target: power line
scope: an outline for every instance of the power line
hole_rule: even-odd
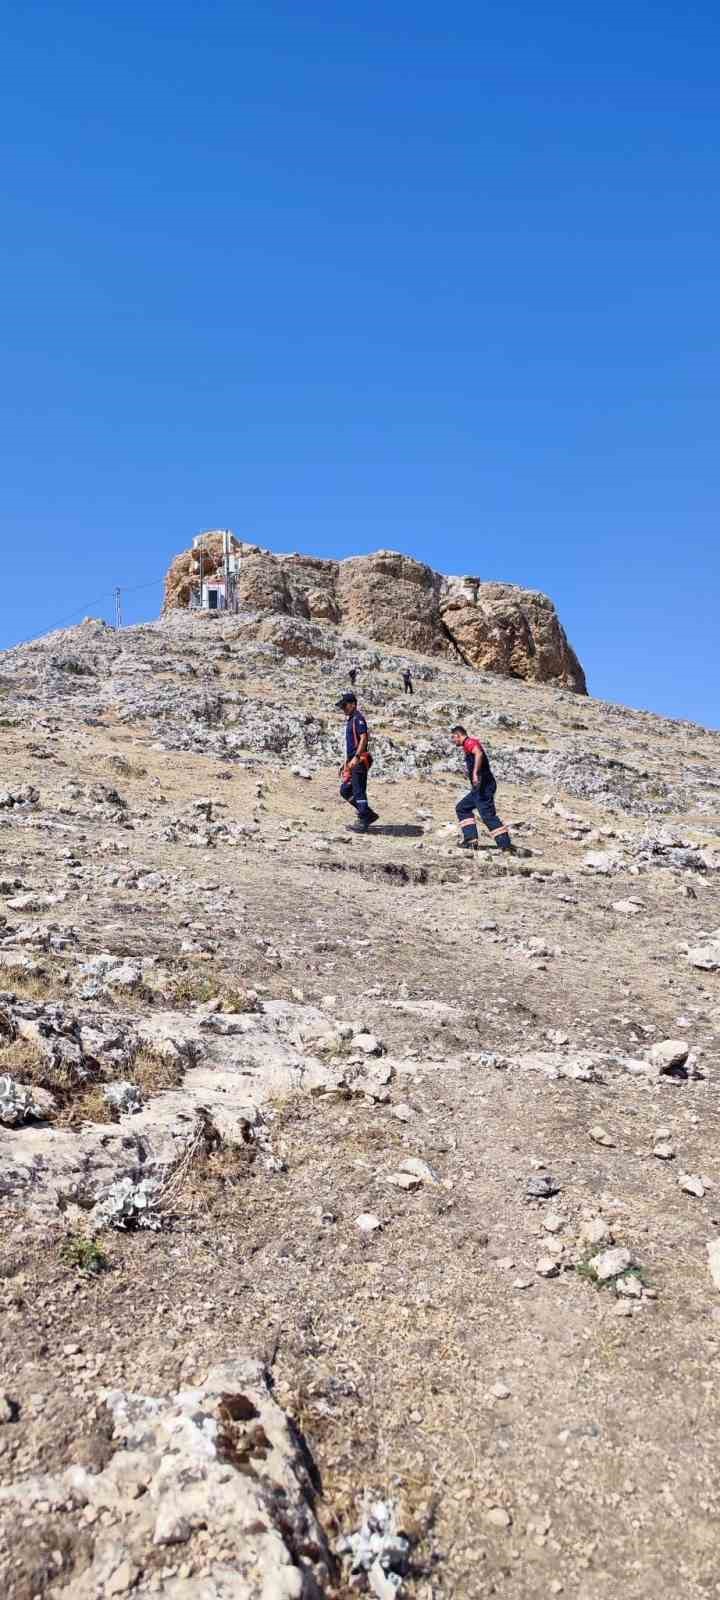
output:
[[[69,626],[79,617],[90,615],[94,607],[98,607],[111,600],[114,602],[115,628],[122,628],[122,608],[121,595],[126,594],[133,594],[164,583],[164,576],[136,586],[117,586],[113,589],[79,607],[66,617],[52,624],[41,633],[29,636],[16,642],[1,653],[8,654],[34,642],[48,633],[59,631]]]

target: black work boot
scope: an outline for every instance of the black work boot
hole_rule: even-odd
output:
[[[457,842],[460,848],[466,851],[471,851],[478,852],[479,844],[477,839],[463,839]]]

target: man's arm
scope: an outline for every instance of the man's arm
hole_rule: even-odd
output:
[[[484,754],[482,745],[477,740],[474,752],[474,762],[472,784],[474,788],[479,786],[481,772]]]
[[[368,744],[368,731],[366,722],[360,713],[356,713],[353,719],[353,732],[356,743],[352,758],[348,764],[350,768],[357,765],[359,757],[367,750]]]

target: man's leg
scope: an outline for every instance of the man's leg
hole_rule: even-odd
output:
[[[371,810],[367,798],[367,768],[363,762],[359,762],[352,770],[352,784],[353,802],[357,810],[360,823],[363,827],[368,827],[372,821],[376,820],[376,813]]]
[[[494,801],[496,786],[494,782],[478,793],[477,808],[486,827],[495,841],[496,845],[502,850],[507,851],[512,849],[512,844],[508,828],[501,820],[497,814]]]
[[[342,782],[340,786],[340,797],[356,809],[357,809],[356,802],[353,792],[353,786],[351,780],[347,780]]]
[[[474,813],[477,802],[477,791],[472,790],[456,804],[456,813],[463,835],[463,845],[467,847],[477,847],[478,836]]]

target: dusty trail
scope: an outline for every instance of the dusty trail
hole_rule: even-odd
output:
[[[225,1524],[200,1517],[169,1544],[142,1533],[142,1501],[105,1488],[118,1448],[105,1391],[169,1397],[246,1352],[270,1367],[276,1401],[302,1430],[323,1486],[315,1510],[330,1546],[359,1523],[365,1490],[392,1500],[414,1545],[403,1592],[416,1597],[564,1594],[577,1600],[708,1595],[717,1589],[719,1298],[705,1246],[720,1233],[718,1060],[720,973],[709,954],[720,923],[720,735],[415,657],[352,648],[379,752],[372,793],[388,832],[365,840],[350,834],[334,794],[337,738],[333,663],[270,652],[249,621],[179,619],[123,634],[120,671],[116,636],[89,625],[0,658],[2,785],[15,799],[0,807],[0,1069],[39,1097],[45,1118],[0,1128],[5,1326],[0,1383],[0,1566],[9,1600],[131,1593],[195,1600],[263,1592]],[[489,851],[458,858],[449,821],[462,784],[445,729],[462,711],[491,748],[503,810],[531,855],[507,865]],[[348,1594],[348,1574],[309,1535],[308,1488],[289,1445],[263,1456],[256,1437],[239,1479],[277,1508],[278,1472],[292,1472],[294,1532],[271,1525],[285,1552],[278,1594]],[[99,1234],[111,1270],[90,1277],[62,1257],[68,1239],[91,1236],[93,1202],[115,1172],[180,1174],[159,1230]],[[28,1486],[75,1463],[107,1503],[59,1501]],[[110,1122],[104,1087],[128,1078],[141,1086],[143,1110]],[[632,1269],[598,1288],[589,1262],[612,1245],[631,1252]],[[58,1194],[52,1170],[60,1147],[82,1151],[82,1186]],[[653,1043],[685,1039],[688,1063],[667,1074],[652,1066]],[[401,662],[413,666],[417,695],[409,708],[394,690]],[[218,1136],[198,1137],[196,1107],[211,1098]],[[29,1185],[14,1178],[33,1140],[40,1157]],[[555,1192],[543,1200],[527,1191],[548,1173]],[[210,687],[223,703],[209,722],[202,710]],[[356,1219],[370,1212],[380,1226],[363,1234]],[[187,662],[202,674],[189,691]]]

